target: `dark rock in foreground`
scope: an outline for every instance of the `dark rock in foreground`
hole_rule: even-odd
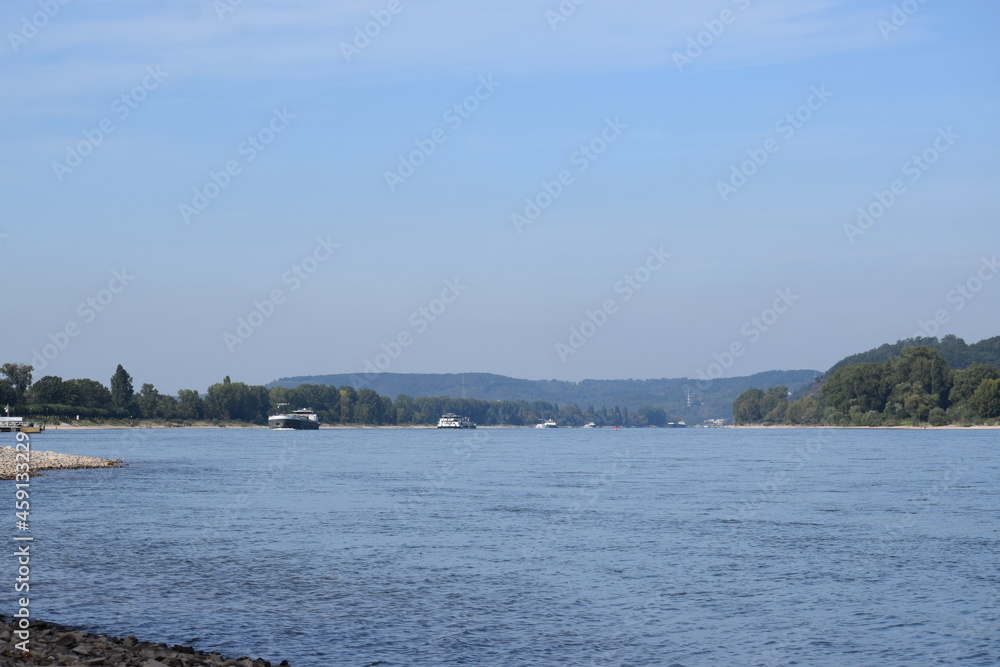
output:
[[[218,654],[197,652],[193,648],[177,645],[168,648],[167,644],[143,642],[132,636],[123,639],[91,634],[63,626],[32,620],[29,628],[30,636],[27,653],[16,646],[22,639],[14,632],[19,630],[16,619],[0,614],[0,667],[11,667],[25,665],[70,665],[112,667],[272,667],[272,663],[262,659],[253,660],[247,657],[228,659]],[[284,660],[278,667],[289,665]]]

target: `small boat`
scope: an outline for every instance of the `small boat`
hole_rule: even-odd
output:
[[[585,425],[581,428],[596,428],[596,426],[595,422],[590,422]]]
[[[681,421],[676,423],[672,422],[670,422],[665,426],[668,428],[686,428],[687,426],[685,422]]]
[[[320,421],[318,415],[311,409],[300,409],[291,412],[269,416],[268,421],[269,427],[274,430],[317,430],[320,426]],[[285,403],[277,405],[280,408],[289,404]]]
[[[540,424],[536,424],[535,428],[543,429],[548,428],[557,428],[558,426],[554,420],[550,419]]]
[[[45,424],[37,425],[32,422],[25,422],[22,417],[0,417],[0,432],[18,432],[22,433],[35,434],[43,432],[45,429]]]
[[[442,429],[473,429],[477,428],[476,424],[472,422],[466,417],[460,417],[452,413],[445,413],[438,421],[437,428]]]

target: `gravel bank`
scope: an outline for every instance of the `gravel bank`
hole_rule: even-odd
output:
[[[167,644],[143,642],[132,636],[123,639],[94,635],[62,626],[32,620],[30,627],[29,654],[15,647],[21,639],[16,635],[16,619],[0,614],[0,667],[20,665],[96,665],[104,667],[272,667],[272,663],[262,659],[253,660],[247,657],[227,659],[217,654],[196,652],[193,648],[176,645],[168,648]],[[282,661],[278,667],[288,666],[288,661]]]
[[[63,454],[49,451],[39,451],[31,450],[30,455],[30,470],[32,474],[46,470],[120,467],[121,460],[111,460],[94,457]],[[10,446],[0,448],[0,479],[10,480],[15,478],[17,460],[16,456],[19,452]]]

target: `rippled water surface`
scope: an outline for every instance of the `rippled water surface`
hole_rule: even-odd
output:
[[[126,459],[126,469],[53,472],[32,481],[32,606],[37,617],[105,632],[281,661],[301,667],[343,665],[709,665],[995,665],[1000,663],[1000,437],[996,431],[482,429],[462,432],[427,430],[325,430],[311,433],[223,430],[50,431],[32,438],[33,448]]]

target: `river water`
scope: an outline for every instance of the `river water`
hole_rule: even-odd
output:
[[[32,448],[125,459],[124,469],[52,472],[32,480],[32,612],[39,618],[108,633],[290,663],[295,666],[380,665],[997,665],[1000,661],[1000,441],[997,431],[483,429],[467,431],[349,429],[278,433],[263,429],[51,431],[32,437]],[[5,609],[13,609],[11,585],[3,595]],[[3,565],[13,582],[15,562]]]

